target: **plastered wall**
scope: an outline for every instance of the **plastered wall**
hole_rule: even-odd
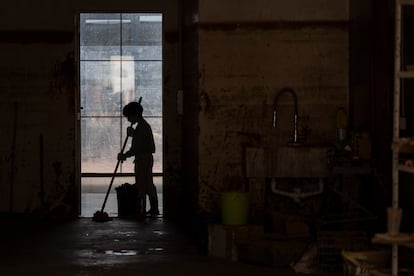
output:
[[[298,100],[300,129],[307,128],[307,143],[332,142],[335,138],[335,116],[338,105],[348,106],[348,16],[348,1],[257,1],[253,6],[251,1],[206,1],[199,1],[199,92],[200,102],[199,123],[200,127],[199,142],[199,208],[205,212],[218,212],[220,193],[229,189],[241,189],[243,181],[243,149],[249,145],[264,145],[283,144],[289,141],[292,129],[293,107],[292,98],[287,95],[280,98],[277,127],[272,129],[272,120],[273,102],[278,90],[285,86],[293,88],[297,92]],[[241,179],[238,184],[234,179]]]

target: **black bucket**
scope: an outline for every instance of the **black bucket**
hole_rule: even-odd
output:
[[[134,184],[125,183],[115,188],[117,195],[118,217],[127,217],[132,215],[136,215],[138,212],[137,196],[136,185]]]

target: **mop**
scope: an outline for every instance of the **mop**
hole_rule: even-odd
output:
[[[103,203],[100,211],[96,211],[93,216],[93,221],[98,222],[104,222],[112,220],[104,210],[110,191],[113,184],[114,179],[120,163],[122,162],[119,160],[118,160],[113,174]],[[127,135],[123,144],[123,146],[121,152],[122,153],[124,152],[129,136]],[[132,126],[134,124],[131,124],[131,128]]]

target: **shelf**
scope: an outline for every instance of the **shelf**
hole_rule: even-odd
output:
[[[407,79],[414,79],[414,71],[400,71],[397,73],[397,77]]]
[[[403,164],[399,164],[401,155],[414,153],[414,137],[399,137],[400,133],[400,114],[401,105],[400,101],[401,95],[404,91],[401,79],[414,79],[414,64],[405,64],[405,70],[401,70],[401,65],[406,63],[407,61],[402,54],[403,44],[405,32],[404,31],[404,25],[406,25],[407,15],[407,5],[414,5],[414,0],[395,0],[395,16],[394,20],[395,26],[394,41],[395,45],[394,50],[394,67],[396,71],[394,73],[394,83],[395,87],[394,94],[394,101],[393,118],[394,122],[393,129],[393,139],[391,147],[392,151],[392,208],[398,208],[399,204],[399,176],[398,172],[403,172],[414,173],[414,169],[411,158],[407,159]],[[414,233],[400,233],[397,235],[391,235],[388,233],[376,234],[372,239],[373,243],[392,245],[391,264],[391,276],[398,276],[399,270],[398,246],[402,246],[414,248]]]
[[[396,0],[397,4],[406,5],[414,5],[414,0]]]
[[[401,164],[398,167],[399,171],[403,172],[410,173],[414,174],[414,167],[408,166]]]
[[[412,137],[406,138],[401,138],[397,140],[394,140],[392,144],[392,149],[395,150],[396,150],[402,153],[414,153],[414,138]]]
[[[387,233],[378,233],[380,234],[375,234],[371,241],[374,243],[381,244],[394,245],[392,244],[404,245],[408,247],[413,247],[414,245],[414,233],[401,233],[397,235],[390,235]]]
[[[375,168],[374,168],[369,164],[359,164],[355,166],[351,165],[335,165],[332,169],[332,174],[335,175],[353,176],[358,175],[369,175],[375,173]]]

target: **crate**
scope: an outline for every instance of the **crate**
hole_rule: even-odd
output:
[[[325,269],[338,269],[342,268],[343,262],[343,258],[341,254],[343,250],[353,251],[357,251],[366,250],[369,246],[369,241],[367,233],[363,231],[320,231],[318,234],[318,246],[319,264],[320,268]]]
[[[390,266],[391,252],[388,250],[379,250],[375,251],[371,250],[372,251],[358,251],[360,252],[344,251],[342,252],[343,260],[344,276],[368,276],[373,275],[379,270],[387,268]]]

